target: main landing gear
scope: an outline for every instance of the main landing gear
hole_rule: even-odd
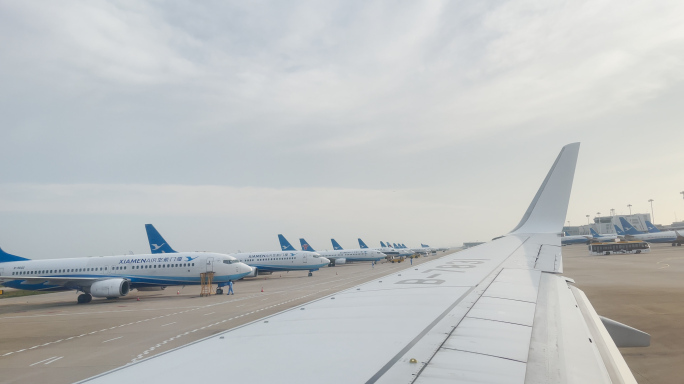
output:
[[[92,295],[84,293],[84,294],[79,295],[77,299],[78,304],[83,304],[88,303],[92,301]]]
[[[311,271],[308,273],[309,278],[310,277],[313,275]]]
[[[222,295],[224,292],[222,288],[217,288],[216,293],[216,295]]]

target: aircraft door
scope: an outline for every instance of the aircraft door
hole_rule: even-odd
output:
[[[307,257],[309,256],[305,254],[303,256],[303,263],[308,263]]]
[[[206,272],[213,272],[214,270],[214,258],[212,257],[208,257],[206,263]]]

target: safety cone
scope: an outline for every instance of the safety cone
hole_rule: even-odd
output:
[[[263,287],[261,288],[261,292],[264,292]]]
[[[137,301],[140,301],[140,299],[141,298],[137,297]]]
[[[177,292],[177,295],[181,294],[180,293],[179,289]]]

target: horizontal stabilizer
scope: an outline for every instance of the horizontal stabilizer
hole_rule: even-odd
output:
[[[29,260],[29,259],[14,255],[4,252],[0,247],[0,263],[7,262],[20,261]]]
[[[520,222],[510,233],[559,233],[562,229],[566,215],[573,181],[580,143],[572,143],[563,147],[546,177]]]
[[[613,340],[617,347],[646,347],[650,346],[650,335],[644,332],[626,325],[605,317],[599,316],[603,324]]]

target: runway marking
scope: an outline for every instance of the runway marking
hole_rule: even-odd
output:
[[[28,366],[33,366],[44,362],[55,358],[58,356],[54,356],[49,358],[48,358],[44,360],[34,363]]]
[[[683,257],[672,257],[670,258],[666,258],[657,262],[656,265],[660,264],[666,261],[675,260],[684,259]],[[670,266],[669,264],[665,263],[664,266],[659,267],[658,269],[662,269],[669,268]]]
[[[104,341],[101,343],[105,343],[119,339],[120,339],[124,336],[119,336],[121,337],[118,337]]]
[[[160,326],[162,327],[174,324],[177,322],[173,322],[171,323],[170,323],[162,325]]]
[[[61,356],[55,359],[45,363],[44,365],[47,365],[52,363],[63,358],[63,356]]]
[[[204,316],[210,315],[215,313],[216,312],[212,312],[204,314]]]

